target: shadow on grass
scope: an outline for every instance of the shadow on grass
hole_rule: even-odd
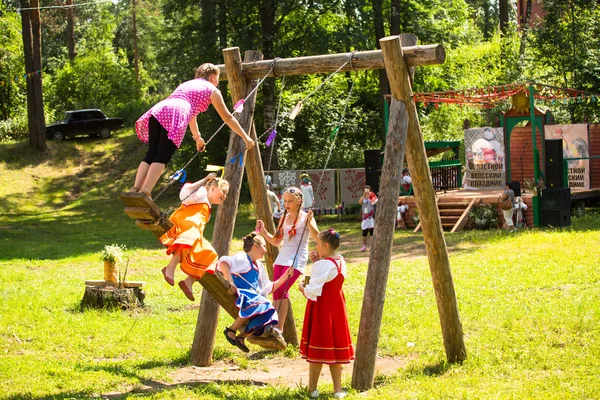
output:
[[[34,396],[19,394],[14,395],[4,398],[7,400],[20,400],[25,398],[33,400],[46,400],[84,398],[119,399],[151,397],[156,394],[161,393],[167,393],[180,389],[189,389],[195,391],[197,395],[206,396],[212,398],[226,398],[232,400],[245,400],[249,398],[245,387],[251,386],[260,387],[266,387],[270,385],[261,381],[251,380],[240,380],[234,381],[222,380],[202,381],[178,383],[171,384],[152,380],[147,380],[140,383],[141,387],[134,388],[129,391],[121,393],[112,393],[100,395],[95,394],[85,391],[72,391],[53,395],[41,396]],[[274,393],[267,393],[263,396],[257,396],[255,392],[252,398],[258,399],[271,400],[308,399],[308,393],[303,389],[281,388],[276,388]],[[177,398],[177,394],[172,394],[173,398]]]

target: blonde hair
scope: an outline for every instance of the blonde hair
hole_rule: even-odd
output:
[[[220,74],[220,70],[218,67],[211,63],[204,63],[197,68],[195,74],[195,78],[200,78],[207,79],[212,75],[214,74],[218,76]]]
[[[303,197],[302,193],[300,189],[296,187],[288,187],[283,191],[283,195],[290,193],[298,200],[297,204],[298,208],[298,212],[289,231],[289,241],[297,234],[296,225],[302,209],[302,203]],[[283,216],[280,220],[278,226],[275,236],[276,239],[283,238],[283,225],[288,213],[286,208]]]
[[[206,184],[207,191],[210,187],[214,186],[217,187],[223,191],[224,193],[228,192],[229,186],[229,182],[226,180],[222,178],[216,178]]]

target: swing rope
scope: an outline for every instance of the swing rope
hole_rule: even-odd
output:
[[[354,85],[354,81],[351,81],[350,89],[345,101],[345,105],[341,116],[336,127],[334,129],[328,155],[324,166],[321,172],[319,183],[317,187],[316,193],[318,194],[322,184],[324,175],[335,145],[336,140],[339,133],[340,128],[345,119],[345,116],[347,109],[353,90]],[[295,254],[292,263],[292,268],[297,263],[299,252],[306,230],[308,226],[308,221],[305,222]],[[313,198],[313,203],[311,206],[309,211],[312,211],[314,209],[316,202],[315,198]],[[289,288],[288,279],[286,279],[285,284],[285,293]],[[280,302],[278,306],[277,311],[279,311]],[[314,219],[314,213],[313,216]]]
[[[181,168],[177,170],[174,174],[169,177],[169,181],[167,184],[154,198],[155,201],[176,181],[179,179],[180,175],[191,163],[201,152],[197,151],[191,159]],[[257,84],[245,98],[243,99],[242,104],[250,98],[257,90],[271,73],[273,72],[276,61],[280,58],[275,58],[272,63],[269,71],[261,78]],[[205,148],[213,139],[223,128],[226,124],[224,121],[219,128],[213,133],[205,143]],[[236,114],[238,111],[234,110],[233,114]],[[186,198],[192,195],[190,193]],[[185,200],[183,198],[182,202]],[[241,158],[240,163],[241,165]]]

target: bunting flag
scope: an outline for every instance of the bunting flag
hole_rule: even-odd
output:
[[[265,143],[268,148],[271,145],[277,134],[276,130],[272,130]]]
[[[333,140],[338,131],[339,131],[340,127],[338,124],[333,130],[331,134],[331,139]]]
[[[244,99],[240,99],[234,106],[234,113],[236,113],[241,114],[241,113],[243,110],[243,106],[245,102],[245,100]]]
[[[536,83],[521,83],[487,87],[483,88],[476,88],[438,92],[416,93],[412,96],[415,103],[419,102],[426,106],[433,103],[437,109],[440,103],[464,105],[472,105],[487,108],[492,108],[510,99],[515,95],[521,93],[528,94],[530,84],[534,89],[534,99],[537,101],[549,102],[552,104],[587,104],[600,102],[600,95],[579,90]]]
[[[205,170],[208,172],[216,172],[221,171],[221,178],[223,178],[224,172],[224,166],[211,165],[207,165]]]
[[[24,79],[30,78],[34,76],[38,76],[41,75],[42,70],[37,70],[20,75],[16,76],[13,78],[6,81],[4,80],[0,80],[0,86],[7,86],[12,83],[12,82],[17,83],[21,80],[26,80]]]
[[[179,181],[180,183],[184,183],[186,179],[186,171],[184,170],[179,170],[169,178],[174,181]]]
[[[231,164],[235,164],[236,160],[237,161],[239,162],[239,166],[243,166],[243,151],[242,151],[230,159]]]

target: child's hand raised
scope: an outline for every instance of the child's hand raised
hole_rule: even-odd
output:
[[[206,176],[207,181],[211,181],[216,179],[217,177],[218,176],[214,173],[211,173]]]
[[[306,220],[308,224],[314,216],[313,210],[311,209],[307,212],[307,215]]]
[[[316,250],[314,250],[310,252],[309,255],[310,258],[313,263],[319,260],[319,256]]]
[[[255,230],[259,232],[261,234],[264,229],[264,222],[261,220],[257,220],[256,226]]]

